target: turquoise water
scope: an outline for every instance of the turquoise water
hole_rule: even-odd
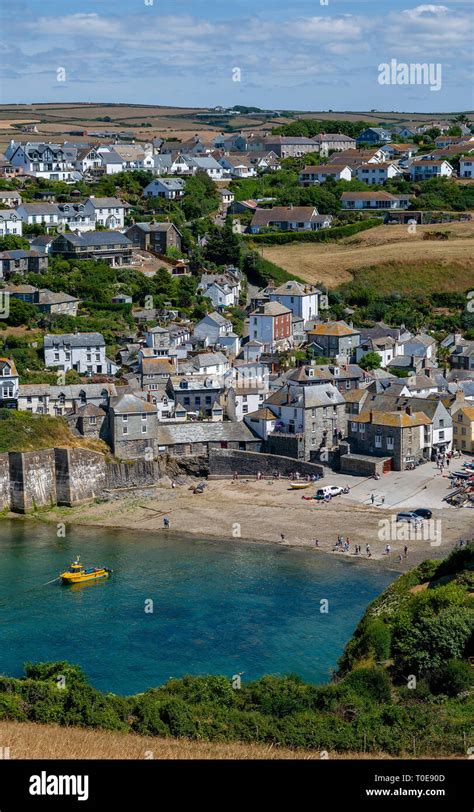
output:
[[[245,681],[266,674],[295,672],[310,682],[325,682],[368,603],[392,581],[395,575],[370,566],[339,560],[334,556],[262,545],[174,538],[161,532],[144,534],[95,528],[68,527],[65,538],[57,538],[56,526],[16,520],[0,522],[0,673],[21,676],[24,662],[66,659],[82,666],[94,687],[123,694],[134,693],[186,674],[242,674]],[[78,552],[85,565],[107,565],[115,571],[110,580],[71,587],[46,583],[69,565]],[[329,613],[320,613],[320,601],[329,600]],[[153,601],[153,613],[145,612],[146,601]]]

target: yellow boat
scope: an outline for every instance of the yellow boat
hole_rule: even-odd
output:
[[[297,490],[305,489],[310,487],[315,483],[311,482],[300,482],[298,483],[291,483],[290,485],[290,489]]]
[[[68,569],[59,576],[62,582],[66,584],[75,584],[106,578],[112,573],[112,570],[106,567],[95,567],[85,568],[80,562],[80,556],[77,556],[76,560],[72,563]]]

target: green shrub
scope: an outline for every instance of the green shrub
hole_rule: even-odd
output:
[[[350,672],[344,679],[344,685],[348,686],[358,694],[364,696],[377,702],[389,702],[391,697],[390,680],[386,670],[379,667],[361,668]]]
[[[474,675],[472,667],[465,661],[451,659],[436,671],[432,672],[429,676],[429,685],[434,694],[445,694],[449,696],[457,696],[459,693],[473,689],[474,683]]]
[[[0,720],[4,720],[27,721],[27,716],[25,706],[21,696],[9,693],[0,693]]]

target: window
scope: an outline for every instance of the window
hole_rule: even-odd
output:
[[[243,414],[247,414],[248,412],[248,405],[243,405]]]
[[[147,432],[147,425],[145,424],[143,424],[141,428],[141,432],[142,434],[146,434]]]
[[[141,417],[142,421],[146,421],[147,419],[147,414],[145,413],[141,415]]]
[[[358,426],[357,422],[351,422],[351,430],[355,432],[357,432],[357,428]]]
[[[128,415],[122,415],[122,421],[123,423],[127,423],[128,421]]]
[[[123,435],[127,435],[128,433],[128,426],[124,425],[122,428],[122,433]]]
[[[94,425],[98,422],[97,421],[96,417],[90,417],[89,419],[89,423],[90,425]]]
[[[376,434],[375,437],[375,447],[377,448],[381,448],[382,446],[382,435],[380,434]]]

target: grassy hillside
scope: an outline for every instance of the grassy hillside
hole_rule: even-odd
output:
[[[418,272],[426,267],[428,285],[441,281],[442,290],[464,291],[474,283],[474,220],[461,223],[444,224],[440,226],[423,225],[417,227],[416,233],[410,233],[405,225],[380,225],[334,243],[295,243],[287,245],[257,246],[264,257],[289,272],[295,271],[306,281],[312,283],[320,282],[331,288],[352,280],[356,272],[377,274],[377,288],[380,283],[389,293],[398,288],[398,276],[393,276],[393,269],[402,271],[408,285],[411,276],[415,285]],[[448,232],[448,240],[424,239],[425,235],[434,231]],[[437,269],[435,278],[433,269]]]
[[[47,415],[35,415],[25,412],[8,409],[0,409],[0,453],[11,451],[30,451],[56,447],[81,447],[105,453],[108,449],[103,441],[84,439],[73,435],[64,419]]]
[[[418,260],[409,263],[392,261],[379,265],[357,269],[353,273],[354,281],[359,285],[363,286],[374,287],[379,295],[388,295],[394,293],[405,295],[429,295],[442,292],[466,292],[474,287],[474,267],[469,267],[467,263],[457,262],[448,263]]]
[[[427,561],[398,579],[369,606],[343,656],[338,674],[330,685],[320,686],[306,684],[296,676],[267,676],[234,690],[227,676],[183,677],[131,697],[103,694],[90,686],[80,668],[63,662],[26,665],[26,678],[0,677],[0,720],[87,727],[158,737],[158,748],[165,737],[221,743],[243,742],[247,744],[343,753],[385,753],[392,756],[464,755],[472,742],[471,720],[474,716],[473,670],[469,658],[473,656],[474,611],[472,603],[474,547],[457,551],[443,562]],[[58,689],[56,679],[61,674],[65,679],[65,688]]]
[[[135,759],[151,758],[164,760],[177,759],[181,760],[206,759],[270,760],[279,759],[320,759],[320,752],[277,747],[272,744],[219,743],[204,741],[194,741],[182,738],[161,738],[115,731],[82,729],[77,727],[62,728],[57,725],[45,725],[36,723],[0,721],[0,737],[5,746],[10,747],[11,757],[17,759]],[[327,755],[332,759],[357,758],[372,758],[369,754],[359,753],[344,754],[331,752]]]

